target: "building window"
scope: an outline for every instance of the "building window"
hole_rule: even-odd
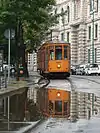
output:
[[[97,4],[97,13],[98,11],[98,0],[95,1],[97,1],[96,6]]]
[[[90,100],[90,93],[88,93],[88,100]]]
[[[95,103],[97,101],[97,97],[95,95],[94,99]]]
[[[95,28],[95,38],[97,38],[98,34],[98,25],[96,23]]]
[[[89,26],[88,29],[88,39],[91,39],[91,26]]]
[[[69,32],[67,32],[67,42],[69,42]]]
[[[98,0],[94,0],[94,8],[97,13],[98,11]]]
[[[88,63],[90,63],[90,49],[88,49]]]
[[[62,21],[63,26],[65,22],[64,10],[62,7],[61,11]]]
[[[97,48],[95,48],[95,64],[97,61]]]
[[[74,0],[74,19],[77,19],[78,17],[78,1]]]
[[[68,23],[70,20],[70,14],[69,5],[67,8],[68,18]]]
[[[97,13],[98,11],[98,0],[90,0],[90,14],[94,9]]]
[[[57,15],[57,7],[55,10],[55,15]]]
[[[64,41],[64,33],[61,33],[61,40]]]
[[[94,11],[93,10],[93,0],[90,0],[90,12]]]

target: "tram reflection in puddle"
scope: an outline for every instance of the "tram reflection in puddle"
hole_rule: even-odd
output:
[[[48,116],[57,117],[66,117],[68,118],[70,114],[70,93],[69,91],[54,89],[56,88],[47,88],[49,89],[43,88],[45,89],[39,89],[37,97],[38,101],[38,106],[40,110],[44,115],[50,117]]]
[[[79,119],[89,119],[93,116],[100,116],[100,97],[99,97],[92,93],[82,92],[77,91],[73,90],[70,92],[71,91],[66,91],[62,89],[52,88],[46,88],[42,89],[42,88],[38,90],[37,97],[38,104],[37,104],[41,112],[44,116],[46,116],[51,117],[49,116],[56,117],[64,117],[75,121]]]

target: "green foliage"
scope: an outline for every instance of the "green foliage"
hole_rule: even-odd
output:
[[[19,19],[22,23],[23,30],[24,36],[23,35],[24,41],[26,44],[27,40],[30,40],[30,43],[27,44],[27,50],[32,50],[39,45],[42,40],[44,39],[49,28],[49,27],[53,26],[56,22],[55,16],[53,15],[52,10],[55,4],[55,1],[53,0],[9,0],[5,1],[5,4],[2,4],[5,6],[0,7],[0,28],[2,32],[6,29],[9,28],[15,28],[18,22]],[[1,34],[0,35],[0,41],[4,39],[3,38]]]

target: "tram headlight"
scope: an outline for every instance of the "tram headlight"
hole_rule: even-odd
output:
[[[57,95],[59,98],[61,94],[60,93],[59,91],[57,94]]]
[[[59,68],[62,66],[59,64],[56,66]]]

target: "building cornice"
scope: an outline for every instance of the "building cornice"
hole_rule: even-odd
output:
[[[90,19],[89,18],[86,22],[86,24],[92,23],[92,20]],[[96,18],[95,17],[94,22],[95,22],[100,20],[100,17]]]
[[[58,3],[56,1],[56,6],[62,6],[66,4],[67,6],[69,1],[70,3],[70,0],[65,0],[64,2]]]
[[[85,23],[83,19],[75,19],[77,20],[73,20],[70,24],[70,26],[76,26],[81,24],[85,24]]]

